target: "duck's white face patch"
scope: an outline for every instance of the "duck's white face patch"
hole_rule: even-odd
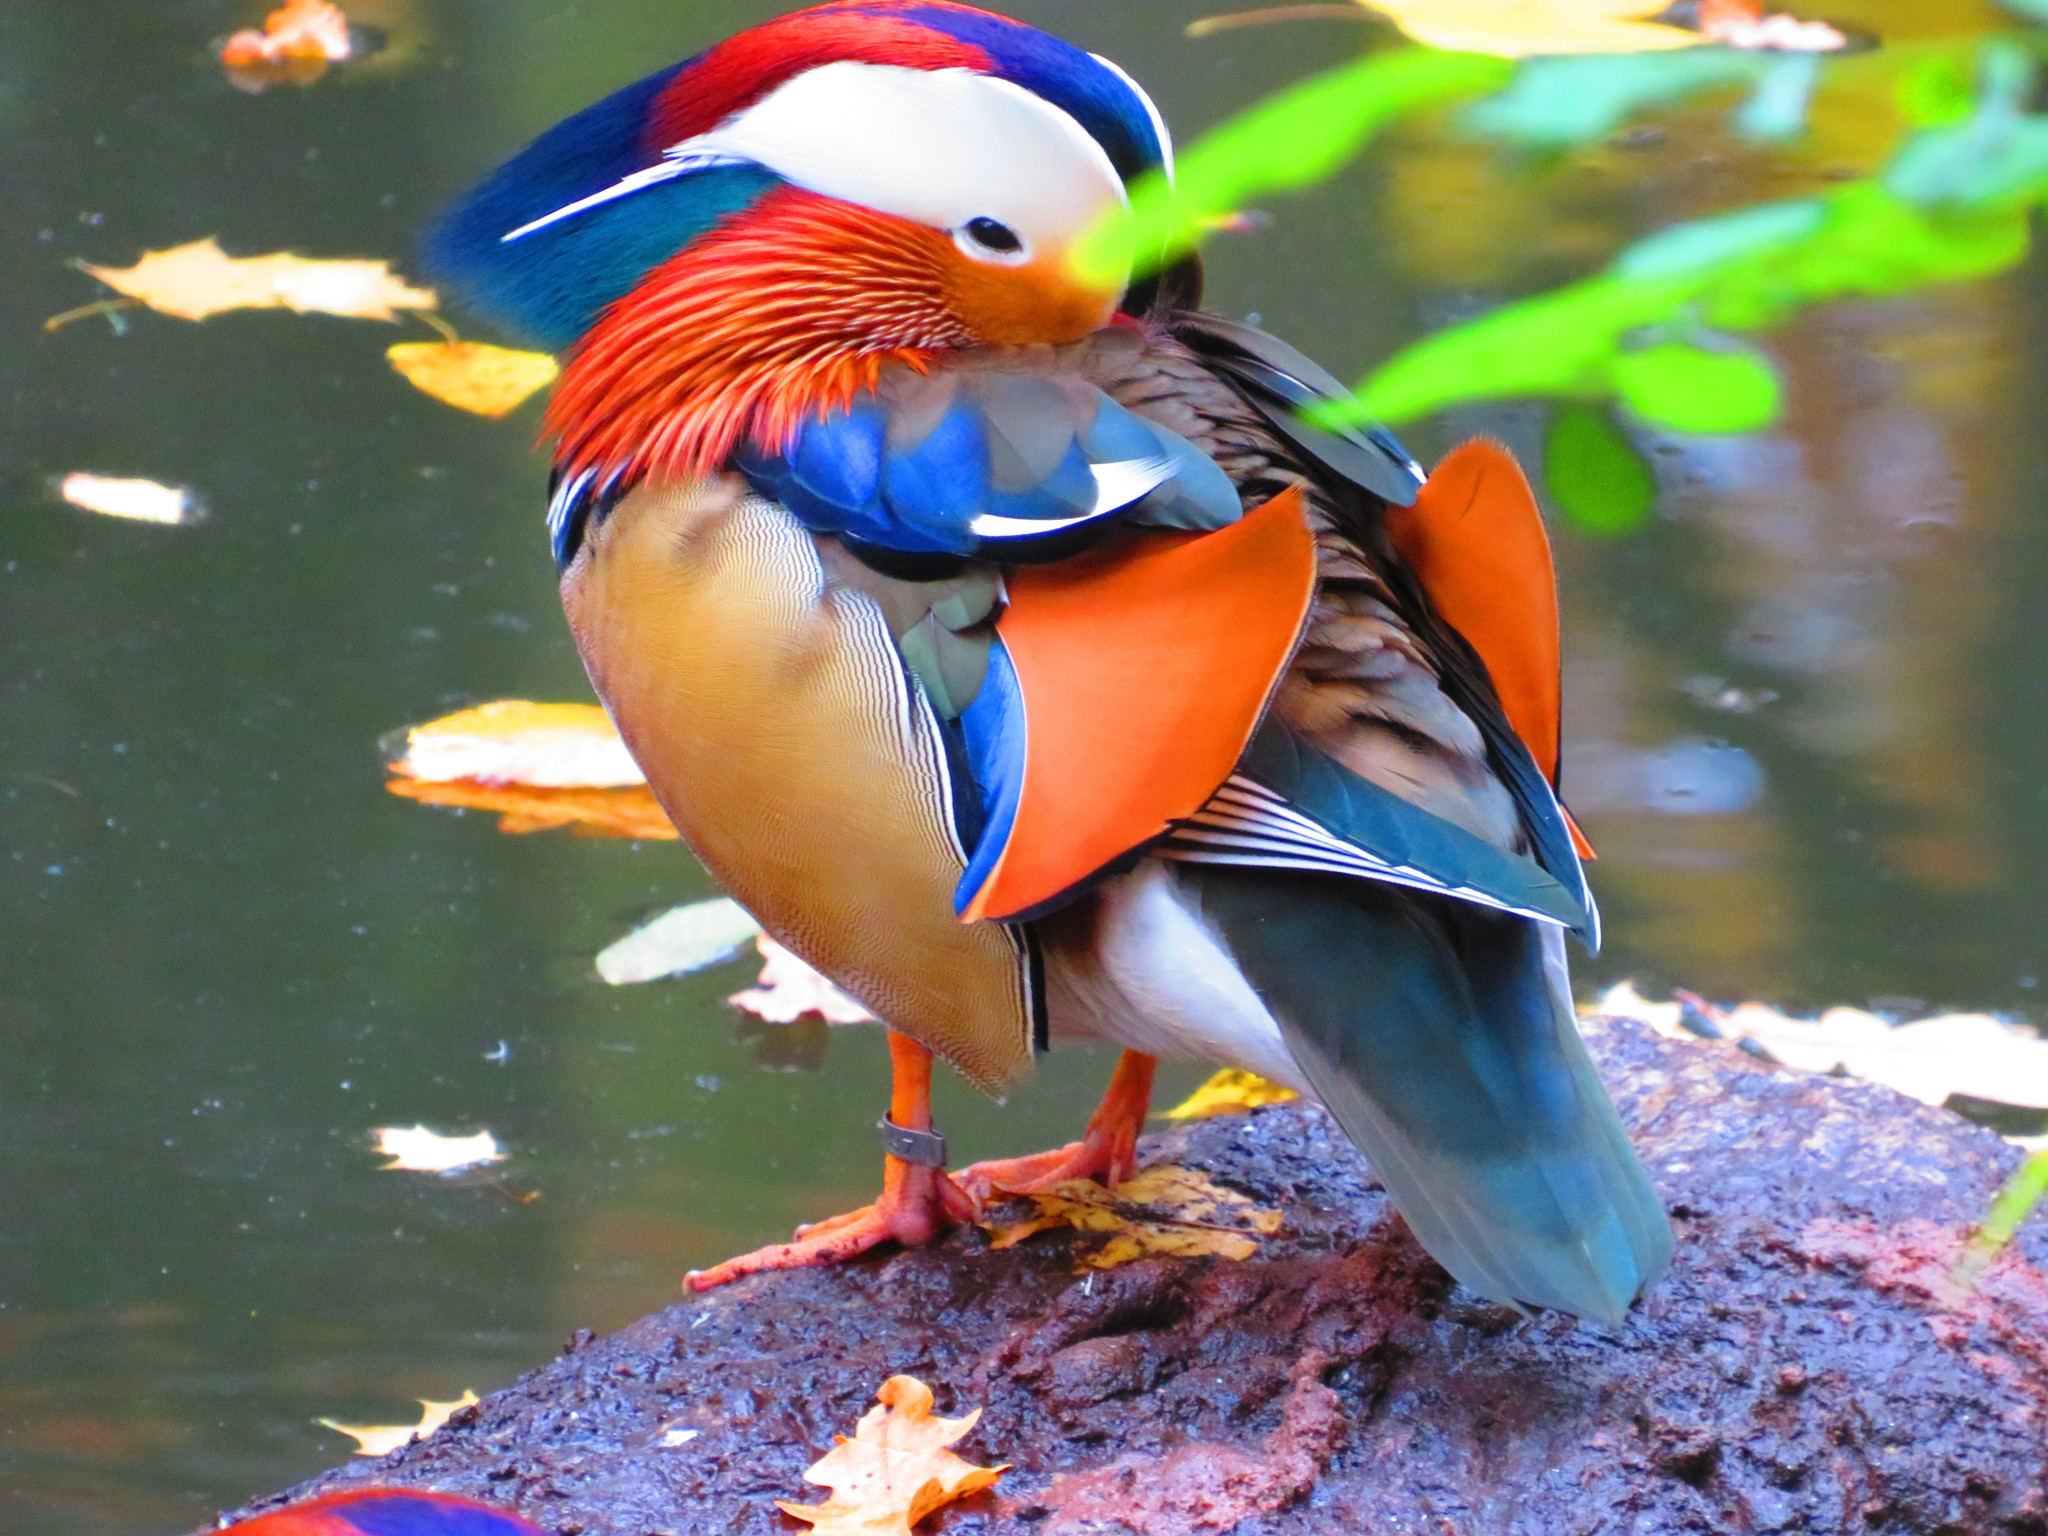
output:
[[[993,265],[1018,265],[1070,245],[1101,216],[1127,202],[1124,186],[1103,149],[1071,116],[1018,86],[964,69],[927,70],[842,60],[798,75],[721,125],[667,151],[675,159],[703,157],[757,163],[800,188],[952,233],[964,254]]]

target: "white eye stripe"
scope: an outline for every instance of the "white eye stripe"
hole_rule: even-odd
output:
[[[714,130],[672,147],[668,155],[713,155],[758,163],[799,187],[954,233],[979,216],[1007,225],[1027,251],[1067,245],[1108,209],[1127,203],[1126,192],[1105,151],[1070,115],[1010,82],[960,69],[922,70],[841,60],[798,75]],[[1008,254],[969,252],[984,260]]]

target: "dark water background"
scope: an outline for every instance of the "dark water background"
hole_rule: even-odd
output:
[[[709,889],[675,846],[514,836],[385,795],[375,742],[385,731],[486,697],[587,698],[543,552],[533,406],[500,424],[461,415],[409,389],[378,355],[408,327],[267,313],[38,328],[98,290],[70,267],[217,234],[231,251],[398,257],[439,202],[562,114],[771,12],[766,0],[357,0],[350,10],[393,40],[386,59],[254,98],[224,85],[207,45],[263,8],[221,0],[10,0],[0,11],[0,385],[6,397],[0,555],[0,1528],[14,1536],[152,1536],[340,1459],[348,1445],[311,1420],[407,1421],[415,1399],[491,1389],[547,1356],[572,1327],[608,1328],[671,1299],[679,1273],[868,1196],[884,1064],[878,1032],[748,1033],[722,1005],[747,968],[621,991],[593,979],[590,956],[646,914]],[[2009,278],[1892,302],[1835,306],[1774,337],[1794,406],[1778,434],[1655,445],[1667,493],[1651,526],[1621,542],[1559,531],[1567,602],[1569,790],[1596,843],[1612,942],[1587,984],[1632,974],[1725,997],[2038,1012],[2048,860],[2048,593],[2043,274],[2039,261]],[[1479,305],[1580,275],[1645,228],[1867,170],[1893,129],[1879,100],[1833,107],[1797,151],[1741,148],[1705,109],[1549,163],[1420,132],[1213,252],[1213,304],[1263,320],[1350,377],[1405,340]],[[1120,60],[1149,85],[1183,136],[1361,44],[1365,22],[1316,22],[1184,40],[1202,0],[1027,0],[1011,10]],[[1108,1064],[1063,1054],[1002,1109],[945,1084],[939,1113],[963,1158],[1038,1147],[1074,1134]],[[366,1128],[415,1121],[493,1129],[516,1150],[498,1188],[376,1172]],[[197,529],[116,524],[58,504],[48,478],[78,468],[195,485],[215,512]],[[1832,7],[1895,38],[2002,25],[1989,8],[1929,1]],[[1409,434],[1425,458],[1476,425],[1532,448],[1542,415],[1518,408]]]

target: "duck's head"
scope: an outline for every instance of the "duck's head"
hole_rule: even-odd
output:
[[[429,240],[435,279],[490,318],[569,358],[546,417],[563,471],[606,477],[708,473],[747,440],[770,450],[804,414],[840,407],[893,359],[920,366],[945,348],[1070,342],[1112,321],[1128,296],[1125,275],[1084,269],[1072,259],[1083,235],[1127,206],[1126,181],[1171,162],[1167,132],[1147,95],[1115,65],[1013,20],[942,0],[838,0],[762,24],[610,97],[553,128],[457,203]]]

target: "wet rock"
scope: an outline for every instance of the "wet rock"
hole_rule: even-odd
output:
[[[1148,1141],[1146,1158],[1190,1164],[1286,1213],[1286,1229],[1250,1261],[1148,1259],[1108,1272],[1076,1273],[1060,1232],[993,1254],[976,1233],[826,1271],[753,1278],[576,1347],[404,1451],[351,1465],[238,1513],[368,1481],[431,1488],[508,1504],[553,1531],[590,1536],[796,1532],[771,1500],[813,1497],[800,1475],[867,1407],[884,1376],[908,1371],[934,1386],[942,1413],[987,1406],[963,1454],[1015,1465],[998,1488],[936,1516],[925,1528],[952,1536],[1263,1536],[1769,1532],[2048,1535],[2048,1224],[2036,1220],[1973,1288],[1953,1278],[1959,1244],[2017,1158],[1993,1133],[1885,1090],[1773,1068],[1722,1045],[1665,1040],[1630,1022],[1593,1020],[1588,1035],[1680,1234],[1674,1270],[1618,1333],[1554,1314],[1527,1318],[1456,1288],[1417,1246],[1341,1136],[1318,1110],[1294,1104],[1183,1127]]]

